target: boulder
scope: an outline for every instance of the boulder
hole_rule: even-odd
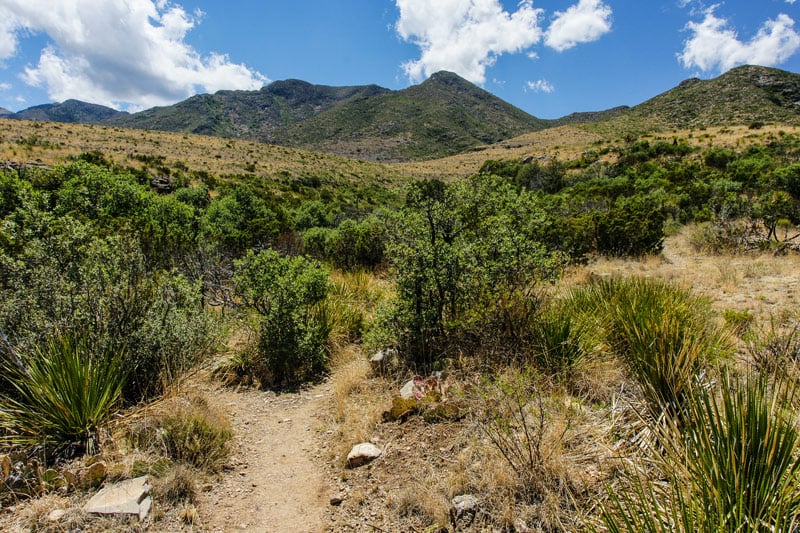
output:
[[[347,468],[355,468],[369,463],[381,456],[382,450],[373,444],[371,443],[360,443],[353,447],[347,457]]]
[[[152,501],[149,495],[148,476],[142,476],[137,478],[126,480],[104,488],[91,498],[84,508],[85,512],[93,514],[112,514],[135,515],[142,521],[149,512],[152,505]]]
[[[450,517],[454,527],[460,521],[465,520],[468,524],[472,522],[477,514],[479,501],[477,497],[471,494],[455,496],[451,501]]]

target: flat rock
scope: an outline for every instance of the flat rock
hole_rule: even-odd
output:
[[[347,457],[347,468],[355,468],[369,463],[378,458],[382,454],[382,450],[373,444],[371,443],[362,443],[354,446],[351,450]]]
[[[405,384],[401,389],[399,393],[400,397],[407,400],[414,398],[415,380],[412,379]]]
[[[149,492],[148,476],[143,476],[137,478],[126,480],[104,488],[91,498],[84,508],[85,512],[95,514],[116,514],[137,515],[141,521],[146,517],[150,510],[152,503]]]

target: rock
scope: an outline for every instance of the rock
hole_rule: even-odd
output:
[[[398,351],[394,348],[385,348],[374,354],[370,360],[370,364],[372,369],[373,374],[380,375],[384,375],[399,364],[399,356]]]
[[[66,515],[66,511],[62,509],[55,509],[48,514],[47,519],[50,522],[57,522]]]
[[[91,498],[84,508],[85,512],[95,514],[114,514],[137,515],[141,521],[147,516],[152,505],[152,501],[149,495],[149,486],[146,475],[137,478],[126,480],[104,488]]]
[[[416,387],[414,378],[405,384],[401,389],[399,394],[402,399],[407,400],[414,399],[415,396],[414,393]]]
[[[470,524],[474,519],[478,509],[478,499],[476,496],[469,494],[455,496],[451,501],[452,506],[450,512],[451,521],[452,521],[454,525],[460,520],[467,520]]]
[[[371,443],[360,443],[353,447],[347,457],[347,468],[355,468],[369,463],[381,456],[382,450],[373,444]]]
[[[329,502],[331,506],[338,506],[342,504],[344,500],[344,496],[338,495],[330,498]]]

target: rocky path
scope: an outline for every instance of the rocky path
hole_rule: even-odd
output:
[[[324,531],[329,492],[324,472],[324,451],[320,434],[325,424],[321,414],[325,412],[331,396],[330,388],[324,384],[301,392],[281,394],[252,390],[238,391],[223,388],[209,393],[209,400],[231,417],[234,434],[232,455],[221,482],[208,487],[200,496],[198,507],[202,530],[218,532],[238,531],[307,533]]]

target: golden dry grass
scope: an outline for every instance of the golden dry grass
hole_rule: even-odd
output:
[[[395,169],[378,163],[367,162],[326,154],[247,141],[199,135],[140,130],[118,127],[0,119],[0,161],[33,162],[54,165],[85,152],[98,150],[115,163],[126,166],[139,167],[140,163],[130,157],[137,156],[164,157],[166,165],[171,167],[180,162],[191,171],[206,171],[213,175],[241,175],[264,176],[275,179],[292,179],[309,175],[324,176],[334,182],[363,183],[368,180],[390,186],[402,180],[403,176]]]

